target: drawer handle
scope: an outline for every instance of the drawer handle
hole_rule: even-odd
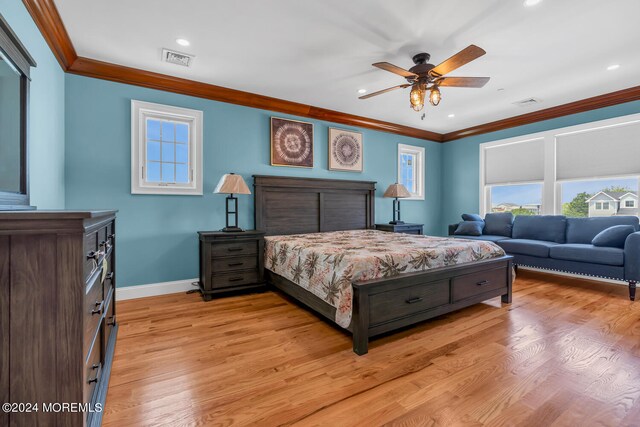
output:
[[[231,252],[236,252],[241,251],[244,249],[240,247],[241,248],[228,248],[228,251]]]
[[[105,254],[105,251],[90,251],[87,255],[87,260],[88,260],[92,259],[97,261],[99,258],[101,256]]]
[[[423,300],[423,298],[421,297],[414,297],[416,298],[411,298],[406,300],[406,303],[411,304],[419,302]]]
[[[97,302],[96,300],[95,305],[97,308],[91,311],[92,316],[93,315],[97,314],[101,314],[104,306],[104,300],[101,301]]]
[[[110,318],[111,320],[106,322],[107,325],[110,326],[115,326],[116,322],[115,320],[115,316],[111,316]]]
[[[92,366],[92,370],[95,370],[99,368],[101,366],[98,364],[93,364]]]
[[[244,262],[241,262],[237,263],[229,263],[228,266],[231,267],[237,266],[241,266],[245,263]]]
[[[483,286],[489,284],[489,281],[487,280],[482,280],[484,281],[477,282],[478,287],[479,286]]]
[[[93,383],[97,383],[98,381],[97,375],[96,377],[88,380],[89,385],[90,384]]]
[[[233,277],[235,278],[231,278],[230,277],[229,282],[235,282],[240,281],[244,279],[243,277]]]
[[[113,280],[114,276],[114,272],[110,272],[105,276],[105,280],[111,280],[109,281]]]

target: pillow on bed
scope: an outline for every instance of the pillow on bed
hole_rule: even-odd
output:
[[[454,232],[454,235],[481,236],[482,235],[482,231],[484,227],[484,221],[464,221],[459,224],[457,228]]]
[[[593,246],[623,248],[627,237],[632,233],[634,233],[635,229],[632,225],[616,225],[605,229],[599,233],[593,238],[592,243]]]
[[[462,219],[465,221],[479,221],[484,222],[483,218],[480,215],[476,214],[468,214],[464,213],[466,214],[462,214]]]

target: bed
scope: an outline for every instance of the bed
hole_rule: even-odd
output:
[[[266,232],[265,276],[270,284],[353,334],[353,351],[359,355],[367,354],[369,337],[389,332],[499,296],[503,303],[510,303],[512,295],[512,257],[506,256],[500,248],[490,243],[458,239],[403,235],[373,230],[374,214],[375,182],[265,176],[255,175],[254,182],[256,228]],[[310,256],[317,273],[310,274],[308,262]]]

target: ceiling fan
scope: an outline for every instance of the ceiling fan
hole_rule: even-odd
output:
[[[481,47],[471,45],[436,66],[429,64],[430,54],[426,53],[419,53],[412,58],[415,65],[408,70],[402,68],[386,62],[379,62],[371,65],[404,77],[409,82],[358,97],[361,99],[366,99],[398,89],[412,87],[410,94],[410,105],[416,112],[423,109],[426,92],[430,90],[429,101],[432,105],[437,106],[441,99],[440,87],[456,87],[481,88],[489,81],[490,77],[443,77],[448,73],[482,56],[486,53]]]

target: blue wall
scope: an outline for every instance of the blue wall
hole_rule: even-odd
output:
[[[0,0],[0,12],[4,17],[37,63],[37,67],[32,69],[30,87],[29,124],[29,156],[31,204],[43,209],[64,209],[65,197],[64,174],[65,156],[65,113],[64,109],[65,97],[65,75],[28,12],[20,0]]]
[[[364,143],[364,173],[328,172],[327,126],[356,129],[321,121],[302,119],[314,123],[314,152],[315,166],[312,170],[270,166],[270,116],[292,117],[271,112],[79,76],[66,75],[66,204],[66,208],[118,208],[118,249],[119,285],[125,286],[193,278],[198,276],[197,243],[196,230],[217,230],[224,226],[224,195],[211,194],[221,175],[228,172],[240,173],[251,187],[252,174],[279,175],[377,181],[376,222],[388,222],[391,218],[392,201],[381,197],[387,186],[397,180],[397,143],[403,143],[426,147],[426,201],[403,201],[403,220],[424,223],[426,233],[436,234],[440,225],[440,186],[442,144],[363,129]],[[131,150],[130,99],[204,110],[204,196],[174,196],[132,195],[130,191],[130,154]],[[241,227],[253,227],[253,196],[239,196]]]
[[[448,224],[459,222],[461,213],[474,213],[479,211],[479,147],[481,143],[519,136],[533,133],[636,113],[640,112],[640,100],[582,113],[562,117],[504,130],[462,139],[443,144],[442,161],[442,209],[441,216],[442,222],[437,230],[438,234],[446,234]]]

